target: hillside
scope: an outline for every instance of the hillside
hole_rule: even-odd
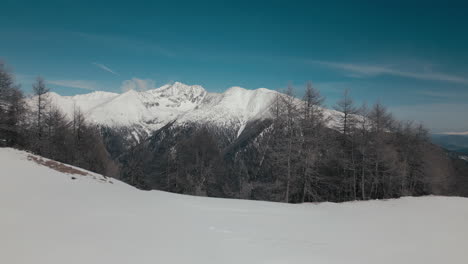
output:
[[[438,197],[405,198],[382,201],[350,202],[339,204],[328,203],[295,205],[276,203],[207,198],[173,194],[157,191],[141,191],[121,182],[66,165],[57,163],[11,148],[0,148],[0,207],[2,214],[0,221],[1,247],[0,263],[80,263],[278,263],[448,263],[465,263],[468,240],[468,198]]]

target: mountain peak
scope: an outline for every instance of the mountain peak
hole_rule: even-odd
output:
[[[126,91],[120,95],[136,95],[140,92],[135,91],[134,89],[129,89],[131,90]]]
[[[226,94],[239,93],[244,93],[249,91],[249,90],[242,87],[236,86],[232,86],[234,87],[231,87],[225,91]]]
[[[176,82],[172,84],[167,84],[162,86],[154,91],[158,93],[160,93],[165,96],[181,96],[190,97],[204,96],[205,93],[206,95],[206,91],[202,86],[198,85],[188,85],[180,82]]]

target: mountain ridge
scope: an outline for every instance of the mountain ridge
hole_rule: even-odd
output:
[[[79,108],[88,120],[98,125],[116,128],[129,128],[138,134],[147,136],[170,122],[174,121],[178,125],[189,123],[199,123],[208,124],[220,127],[228,127],[237,130],[238,136],[249,121],[259,120],[270,117],[269,109],[278,92],[264,88],[260,88],[251,90],[236,86],[231,87],[222,93],[215,93],[207,92],[201,85],[190,85],[177,82],[171,84],[167,84],[155,89],[144,91],[129,90],[122,93],[116,93],[96,91],[87,94],[71,96],[62,96],[53,92],[49,93],[50,101],[71,119],[74,109]],[[340,113],[333,110],[325,109],[325,116],[335,116]],[[31,108],[34,103],[34,96],[27,101]]]

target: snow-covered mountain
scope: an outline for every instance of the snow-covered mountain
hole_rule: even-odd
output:
[[[0,253],[0,263],[30,264],[137,263],[192,263],[196,264],[229,263],[360,263],[415,263],[427,264],[436,263],[466,263],[468,199],[459,197],[423,197],[361,202],[308,204],[291,204],[197,197],[168,193],[160,191],[141,191],[120,181],[14,149],[0,147]]]
[[[439,133],[439,135],[448,135],[463,136],[468,136],[468,131],[464,131],[466,132],[449,132]]]
[[[192,122],[199,123],[208,123],[223,127],[230,127],[238,130],[238,135],[247,122],[258,119],[261,119],[269,116],[269,109],[272,102],[275,98],[277,92],[263,88],[253,90],[249,90],[239,87],[232,87],[220,94],[214,93],[208,94],[198,107],[192,111],[186,112],[179,117],[176,123],[181,124]]]
[[[468,135],[460,134],[432,134],[431,137],[432,142],[450,151],[453,151],[462,154],[468,154]]]
[[[93,92],[88,94],[72,96],[61,96],[55,93],[50,92],[50,98],[54,105],[61,109],[71,117],[74,109],[78,108],[84,113],[88,120],[98,124],[110,127],[124,127],[142,130],[138,132],[149,134],[172,121],[179,125],[190,123],[207,123],[219,126],[227,127],[237,130],[239,134],[249,121],[269,117],[269,108],[277,93],[276,91],[263,88],[249,90],[239,87],[231,87],[223,93],[209,93],[202,87],[198,85],[188,85],[177,82],[156,89],[140,92],[132,90],[120,94],[105,92]],[[329,116],[336,116],[338,112],[326,109],[325,114]]]

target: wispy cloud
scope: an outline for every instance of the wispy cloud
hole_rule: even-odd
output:
[[[115,75],[120,75],[117,73],[113,70],[106,66],[106,65],[95,62],[92,63],[92,64],[100,68],[105,71],[106,71]]]
[[[76,88],[81,89],[94,91],[97,90],[97,86],[95,82],[88,81],[84,80],[48,80],[47,83],[60,86],[67,87]]]
[[[151,79],[147,79],[131,78],[133,79],[123,81],[121,86],[121,90],[124,92],[131,90],[140,91],[145,91],[149,90],[154,89],[156,88],[155,83],[155,81]]]
[[[436,98],[453,99],[457,99],[466,98],[468,97],[468,93],[463,93],[451,91],[445,91],[441,92],[435,91],[426,91],[422,90],[415,92],[419,95],[421,95]]]
[[[397,76],[416,79],[423,80],[428,80],[448,82],[464,84],[468,84],[468,78],[460,76],[439,72],[433,71],[427,67],[423,67],[423,71],[406,71],[387,66],[375,65],[370,65],[350,63],[333,62],[325,61],[319,61],[311,60],[310,63],[340,70],[347,72],[348,76],[355,77],[365,77],[383,75],[388,75]]]
[[[135,53],[144,54],[160,55],[168,57],[173,57],[175,54],[167,49],[155,43],[132,38],[122,37],[123,36],[94,34],[78,32],[74,32],[73,34],[81,38],[94,43],[98,45],[104,46],[108,48],[124,49]]]

